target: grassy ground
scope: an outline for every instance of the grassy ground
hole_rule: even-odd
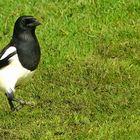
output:
[[[19,87],[16,91],[15,96],[21,98],[34,102],[36,106],[30,107],[25,107],[18,112],[11,113],[6,99],[3,93],[1,93],[0,104],[0,140],[7,140],[15,139],[32,140],[104,140],[140,140],[140,17],[140,4],[139,0],[76,0],[78,1],[71,0],[67,1],[63,0],[16,0],[6,0],[0,2],[0,48],[3,48],[9,41],[12,34],[13,25],[18,16],[23,15],[34,15],[42,22],[42,26],[38,27],[36,32],[42,49],[42,56],[40,65],[33,79],[25,86]]]

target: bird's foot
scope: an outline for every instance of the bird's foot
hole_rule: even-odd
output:
[[[28,102],[21,99],[17,99],[13,101],[15,101],[20,104],[18,105],[13,109],[10,110],[14,111],[18,111],[24,107],[25,106],[32,106],[36,105],[32,102]]]

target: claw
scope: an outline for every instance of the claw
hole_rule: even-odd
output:
[[[25,105],[34,106],[34,103],[33,102],[29,102],[22,100],[17,101],[19,102],[19,104],[24,106]]]
[[[24,107],[25,105],[34,106],[35,104],[31,102],[27,102],[23,100],[19,99],[15,99],[14,96],[12,89],[10,92],[5,93],[5,94],[7,97],[10,107],[12,112],[17,111]],[[18,103],[20,104],[16,107],[14,107],[13,101],[17,102]]]
[[[18,111],[23,108],[23,107],[27,105],[30,106],[34,106],[35,104],[34,103],[25,101],[20,99],[21,100],[17,99],[15,100],[14,98],[14,102],[15,101],[20,104],[14,108],[16,109],[13,111]]]
[[[23,100],[19,99],[13,99],[15,100],[12,100],[16,102],[20,104],[16,106],[13,111],[18,111],[23,108],[23,107],[27,105],[28,106],[34,106],[35,104],[31,102],[27,102]]]

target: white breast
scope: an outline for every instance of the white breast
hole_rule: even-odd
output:
[[[33,71],[32,73],[31,71],[26,69],[20,64],[17,54],[13,56],[8,60],[10,60],[10,64],[7,66],[1,69],[0,70],[0,89],[5,91],[6,92],[13,90],[14,92],[16,84],[20,81],[31,75],[32,75]],[[15,47],[9,47],[11,48],[7,51],[5,53],[1,58],[2,59],[9,55],[12,52],[16,50]]]

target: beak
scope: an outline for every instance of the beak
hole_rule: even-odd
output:
[[[28,27],[33,27],[41,25],[41,24],[38,20],[34,19],[36,20],[32,23],[28,24]]]
[[[34,26],[42,25],[41,24],[39,21],[35,20],[34,24],[33,22]]]

